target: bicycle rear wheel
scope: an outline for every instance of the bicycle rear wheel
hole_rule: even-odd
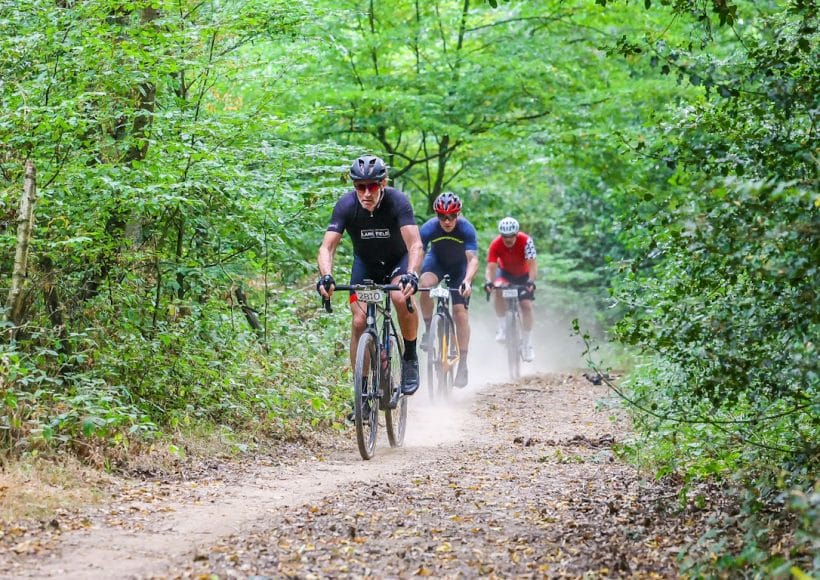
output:
[[[520,377],[520,364],[521,356],[520,352],[521,342],[519,321],[515,313],[507,311],[506,316],[506,340],[509,374],[511,380],[518,380]]]
[[[403,445],[406,429],[407,407],[407,397],[399,394],[396,408],[390,408],[388,404],[383,406],[385,417],[385,424],[389,443],[391,447],[399,447]],[[383,398],[385,394],[388,402],[401,388],[401,354],[398,347],[396,335],[390,334],[390,373],[388,379],[388,384],[383,385]]]
[[[379,375],[380,369],[375,336],[369,332],[364,332],[361,337],[358,344],[354,374],[354,412],[357,442],[361,457],[366,460],[370,459],[374,453],[378,429],[378,397]]]

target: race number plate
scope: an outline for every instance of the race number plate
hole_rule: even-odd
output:
[[[518,296],[518,290],[513,288],[506,288],[502,290],[502,294],[503,298],[517,298]]]
[[[384,295],[382,291],[378,289],[373,289],[369,290],[357,290],[356,293],[358,300],[367,303],[380,303],[384,299]]]
[[[450,290],[446,288],[439,287],[435,287],[430,290],[430,294],[431,298],[448,298],[450,294]]]

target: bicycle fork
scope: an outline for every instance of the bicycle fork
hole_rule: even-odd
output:
[[[390,324],[386,323],[383,334],[383,342],[380,349],[380,357],[381,368],[380,377],[379,396],[382,401],[386,399],[383,395],[383,390],[386,389],[389,395],[388,408],[393,409],[397,408],[401,395],[401,384],[394,384],[392,373],[392,349],[396,348],[398,352],[400,361],[402,358],[402,353],[398,343],[398,338],[391,340],[396,335]]]
[[[445,312],[444,316],[446,328],[444,334],[443,347],[448,369],[454,367],[458,362],[460,358],[460,349],[458,344],[458,340],[455,322],[449,312]]]

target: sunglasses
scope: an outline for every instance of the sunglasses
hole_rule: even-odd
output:
[[[509,235],[502,235],[501,237],[508,240],[516,238],[516,234],[513,234]]]
[[[380,190],[381,184],[379,183],[355,183],[354,185],[355,189],[359,192],[363,192],[368,191],[372,193],[376,193]]]
[[[437,214],[438,219],[445,222],[454,221],[458,218],[458,214]]]

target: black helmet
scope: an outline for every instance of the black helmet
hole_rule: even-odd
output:
[[[364,155],[355,160],[352,165],[350,171],[350,176],[352,180],[357,181],[367,180],[380,181],[387,176],[387,169],[383,160],[378,157],[371,155]]]

